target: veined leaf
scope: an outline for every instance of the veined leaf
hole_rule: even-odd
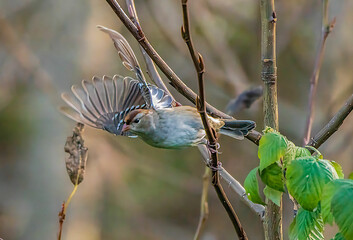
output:
[[[352,181],[345,179],[337,179],[339,180],[335,180],[328,183],[324,186],[322,198],[321,203],[321,212],[323,217],[324,223],[328,223],[332,225],[333,221],[333,218],[331,210],[331,202],[333,197],[340,188],[348,185],[353,185]]]
[[[259,189],[257,177],[258,167],[256,167],[256,168],[250,171],[244,182],[244,187],[248,196],[249,200],[253,201],[252,202],[260,204],[265,205],[265,204],[262,200],[259,193]]]
[[[326,161],[322,160],[318,160],[314,157],[304,157],[292,161],[287,167],[286,178],[286,182],[289,193],[292,195],[305,210],[313,211],[317,206],[320,200],[321,200],[323,188],[326,183],[335,179],[337,175],[334,168]]]
[[[283,159],[283,165],[285,169],[287,165],[288,164],[293,160],[296,158],[296,147],[294,143],[290,141],[287,141],[287,146]]]
[[[267,167],[275,162],[280,160],[284,155],[287,148],[287,142],[284,136],[283,137],[280,133],[273,131],[274,132],[269,132],[269,131],[262,136],[259,143],[258,156],[260,160],[260,172]]]
[[[309,150],[305,148],[295,146],[293,142],[289,141],[287,141],[287,148],[285,154],[283,158],[283,164],[285,168],[291,161],[297,158],[311,156],[311,154]]]
[[[274,189],[279,191],[284,192],[284,185],[282,169],[277,163],[274,163],[264,169],[263,170],[260,174],[261,179],[265,184]]]
[[[334,219],[338,226],[343,236],[347,239],[353,239],[353,188],[353,184],[348,184],[344,186],[342,186],[337,190],[332,199],[331,206],[331,208]],[[349,181],[353,183],[353,181],[351,180],[346,180]]]
[[[269,199],[278,206],[280,206],[280,201],[282,196],[282,192],[276,190],[268,186],[266,186],[263,191],[266,197]]]
[[[301,147],[296,147],[296,154],[295,158],[299,158],[304,157],[311,156],[311,154],[309,150],[305,148]]]
[[[305,210],[302,208],[300,208],[297,215],[293,221],[290,226],[289,233],[289,239],[292,240],[324,240],[323,231],[324,226],[323,222],[319,209],[317,209],[313,212]]]

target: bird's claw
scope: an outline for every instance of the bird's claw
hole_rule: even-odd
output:
[[[222,154],[222,152],[219,152],[218,149],[220,148],[220,144],[217,142],[214,144],[210,144],[208,140],[207,141],[207,146],[208,150],[212,153],[215,153]]]
[[[222,163],[220,162],[218,162],[217,167],[215,167],[211,165],[211,161],[209,161],[208,165],[207,163],[207,167],[208,167],[213,171],[222,171]]]

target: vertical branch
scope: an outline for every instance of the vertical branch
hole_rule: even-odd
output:
[[[324,54],[326,43],[327,38],[333,28],[335,24],[335,17],[330,23],[328,20],[328,7],[329,3],[328,0],[323,0],[322,26],[320,44],[317,56],[316,57],[314,70],[310,82],[310,88],[308,104],[308,109],[306,125],[305,134],[303,140],[303,144],[304,146],[308,145],[311,136],[312,126],[314,115],[314,105],[317,88],[319,76]]]
[[[223,206],[227,212],[229,217],[231,220],[239,238],[240,239],[247,239],[246,234],[236,214],[223,189],[220,183],[220,181],[218,169],[219,165],[217,147],[217,141],[214,130],[210,128],[208,121],[208,117],[206,111],[206,105],[204,83],[203,75],[205,70],[203,59],[201,55],[194,48],[191,37],[190,32],[189,17],[187,4],[187,0],[182,0],[183,20],[183,25],[181,29],[183,39],[187,45],[196,70],[198,78],[199,91],[199,95],[196,99],[196,105],[200,114],[209,143],[211,155],[212,183],[217,193],[217,195]]]
[[[277,92],[277,78],[276,55],[276,23],[277,19],[275,9],[274,0],[261,0],[261,4],[260,8],[261,14],[261,30],[262,34],[261,45],[262,70],[261,77],[264,84],[264,104],[263,108],[264,116],[264,124],[277,130],[278,130],[278,115]],[[266,209],[265,217],[264,221],[265,239],[270,240],[278,240],[282,239],[282,199],[280,202],[280,207],[275,204],[271,201],[267,199],[268,203]]]

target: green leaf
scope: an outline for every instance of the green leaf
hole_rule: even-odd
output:
[[[297,215],[291,224],[289,230],[289,239],[292,240],[324,240],[323,231],[324,226],[323,222],[319,209],[313,212],[304,210],[303,208],[300,208]]]
[[[339,232],[335,235],[335,237],[330,240],[346,240],[343,235]]]
[[[338,226],[343,236],[347,239],[353,239],[353,188],[353,184],[349,184],[351,185],[346,185],[339,188],[334,195],[332,199],[331,206],[331,208],[334,219]],[[347,180],[352,182],[353,182],[352,180]]]
[[[278,206],[280,206],[281,196],[282,198],[282,192],[276,190],[268,186],[266,186],[263,191],[266,197],[269,199]]]
[[[295,158],[299,158],[304,157],[311,156],[311,154],[309,150],[305,148],[301,147],[296,147],[296,154]]]
[[[335,179],[337,175],[334,169],[328,161],[318,160],[314,157],[305,157],[294,160],[288,165],[286,175],[286,182],[289,193],[292,195],[305,210],[313,211],[317,206],[320,200],[321,200],[323,188],[326,183]]]
[[[321,211],[323,218],[324,222],[332,225],[333,221],[333,217],[331,211],[331,202],[333,197],[340,188],[348,185],[352,185],[352,181],[345,179],[340,179],[329,182],[325,185],[323,191],[321,203]]]
[[[260,174],[261,179],[265,184],[274,189],[279,191],[284,192],[284,185],[282,169],[277,163],[274,163],[264,169]]]
[[[264,134],[261,138],[259,143],[258,156],[260,160],[260,172],[267,167],[275,162],[280,160],[284,155],[287,147],[287,143],[285,137],[284,137],[280,134],[278,132],[272,131],[274,132],[268,132]]]
[[[296,147],[294,143],[290,141],[287,141],[287,146],[283,159],[283,165],[285,169],[287,165],[288,164],[293,160],[296,158]]]
[[[257,177],[258,167],[256,167],[256,168],[250,171],[244,182],[244,187],[248,196],[249,200],[253,201],[252,202],[260,204],[265,205],[265,204],[262,200],[259,193],[259,189]]]
[[[344,175],[341,165],[334,161],[329,161],[330,163],[335,169],[339,178],[339,179],[343,179],[344,177]]]

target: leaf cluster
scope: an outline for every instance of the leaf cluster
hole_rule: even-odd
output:
[[[324,225],[326,223],[332,224],[334,219],[341,232],[337,234],[334,239],[353,239],[353,200],[353,181],[350,179],[344,179],[342,168],[337,162],[323,159],[322,155],[317,149],[310,147],[303,148],[295,146],[295,144],[279,133],[271,128],[265,128],[264,134],[259,143],[258,154],[260,161],[259,166],[252,170],[245,180],[244,186],[248,195],[249,199],[255,203],[266,205],[260,195],[257,174],[265,185],[263,192],[266,198],[278,205],[280,204],[282,193],[289,193],[299,203],[300,207],[297,215],[290,226],[289,236],[291,240],[312,239],[324,239],[323,235]],[[315,152],[313,156],[307,148],[310,148]]]

